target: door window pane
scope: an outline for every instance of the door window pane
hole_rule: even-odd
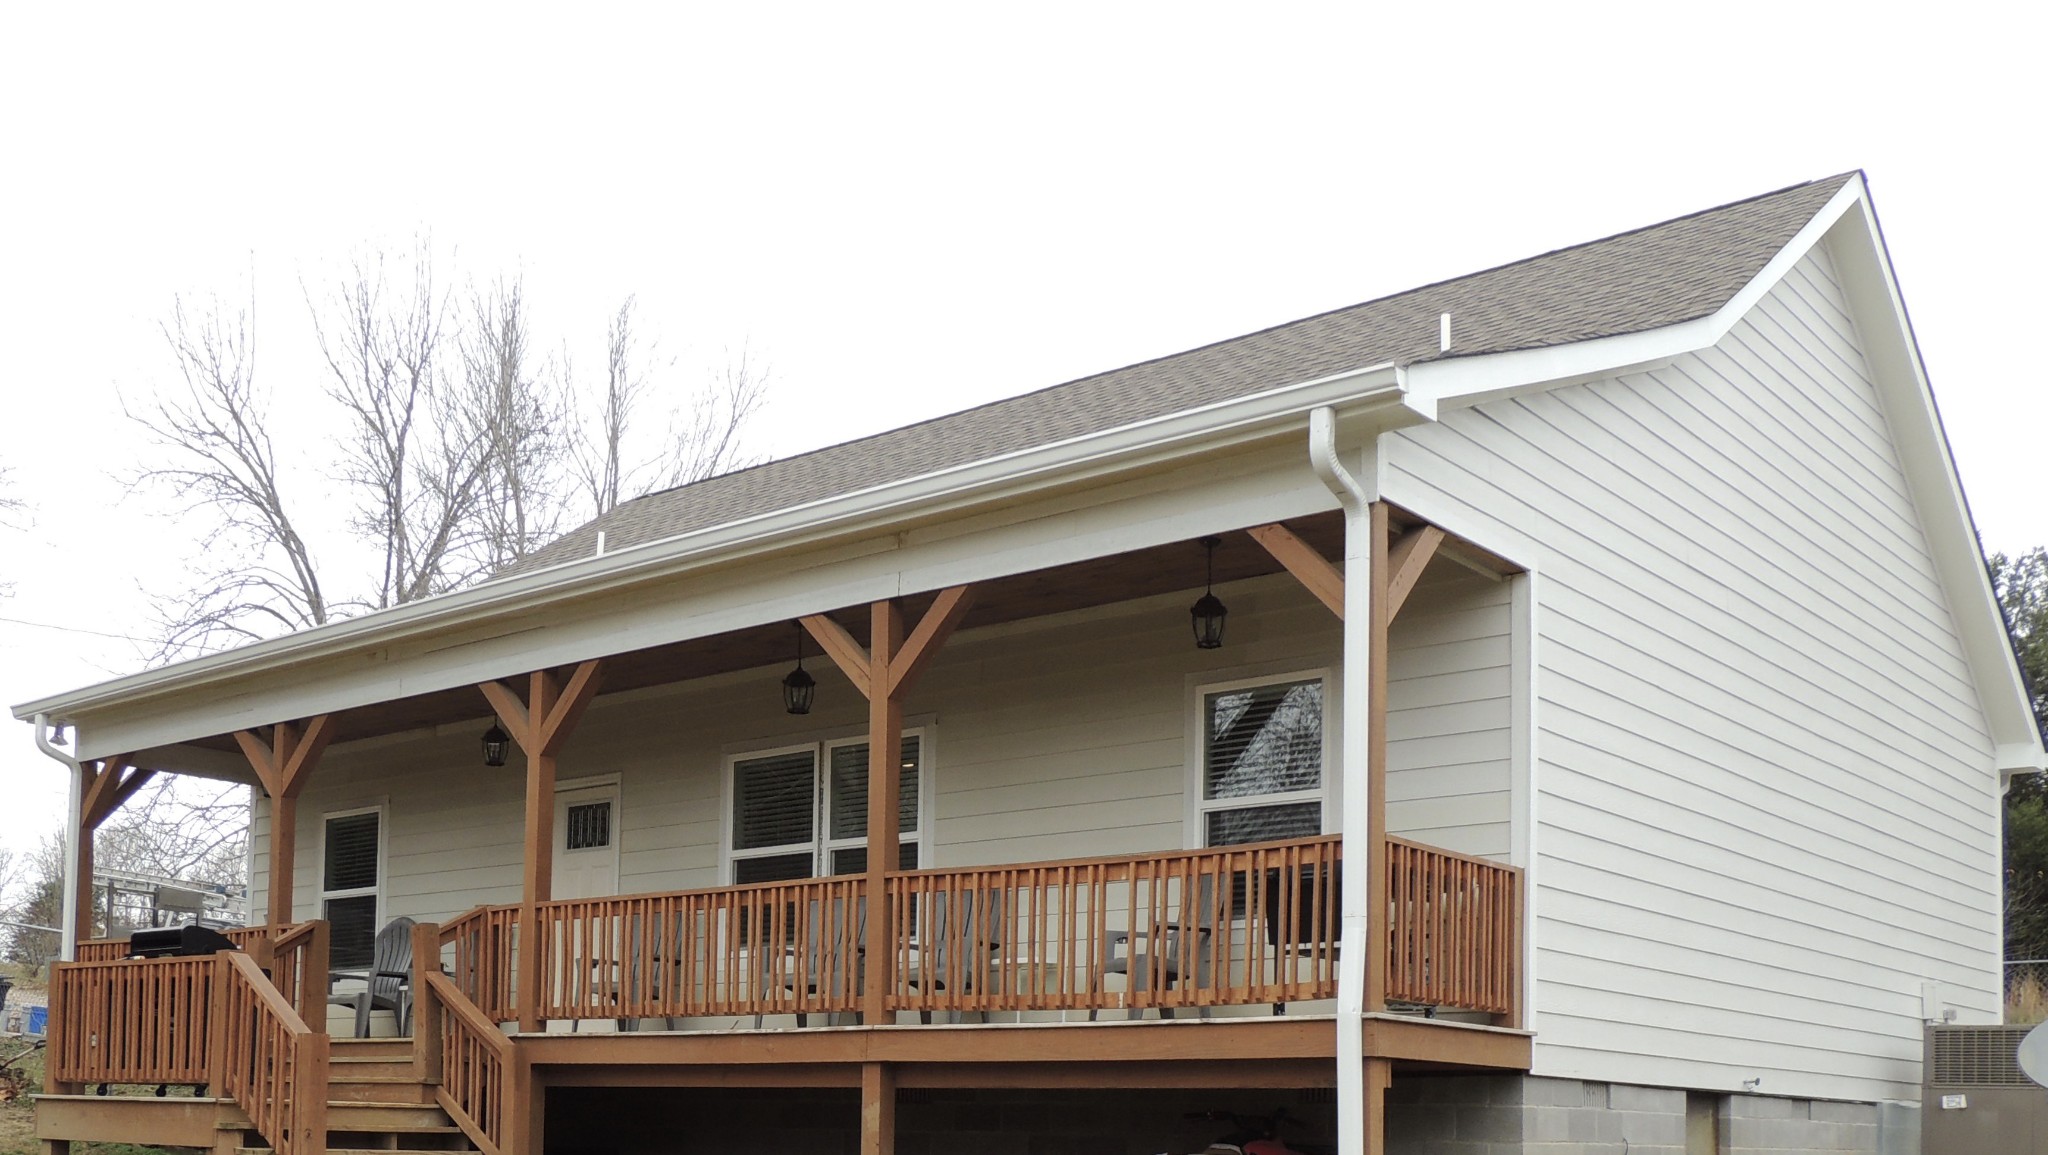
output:
[[[607,847],[611,844],[611,802],[604,801],[586,804],[573,804],[567,807],[565,826],[565,850],[595,849]]]

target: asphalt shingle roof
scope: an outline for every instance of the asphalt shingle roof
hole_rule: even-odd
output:
[[[501,572],[501,576],[593,554],[597,532],[605,532],[608,552],[846,493],[1298,382],[1383,363],[1411,364],[1438,359],[1438,315],[1453,314],[1455,357],[1553,346],[1658,328],[1712,314],[1748,283],[1851,178],[1844,174],[1293,322],[625,502]]]

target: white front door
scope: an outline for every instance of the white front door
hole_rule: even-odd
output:
[[[557,899],[602,897],[618,893],[618,848],[619,788],[617,784],[587,785],[563,783],[556,796],[551,896]]]

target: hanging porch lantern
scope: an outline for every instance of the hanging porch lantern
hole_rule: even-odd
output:
[[[1222,646],[1227,608],[1213,593],[1213,562],[1215,550],[1222,540],[1214,535],[1199,539],[1207,552],[1207,576],[1205,594],[1190,607],[1191,621],[1196,646],[1201,649],[1216,649]]]
[[[782,692],[786,712],[792,715],[804,715],[810,712],[815,693],[816,681],[803,667],[803,628],[801,623],[795,623],[797,633],[796,666],[782,681]]]
[[[498,768],[506,764],[510,736],[496,722],[482,735],[482,750],[484,762],[487,767]]]

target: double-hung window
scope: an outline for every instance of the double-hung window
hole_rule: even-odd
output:
[[[1325,792],[1324,677],[1296,674],[1199,688],[1197,708],[1201,735],[1196,811],[1203,845],[1214,846],[1314,836],[1322,833]]]
[[[321,887],[321,916],[330,923],[330,966],[342,969],[364,969],[372,964],[381,903],[383,815],[380,807],[328,814],[324,817]]]
[[[728,823],[732,881],[740,884],[863,872],[867,865],[868,744],[864,741],[842,740],[754,752],[730,758],[730,808]],[[902,739],[899,796],[899,869],[915,869],[919,863],[922,733],[910,732]]]

